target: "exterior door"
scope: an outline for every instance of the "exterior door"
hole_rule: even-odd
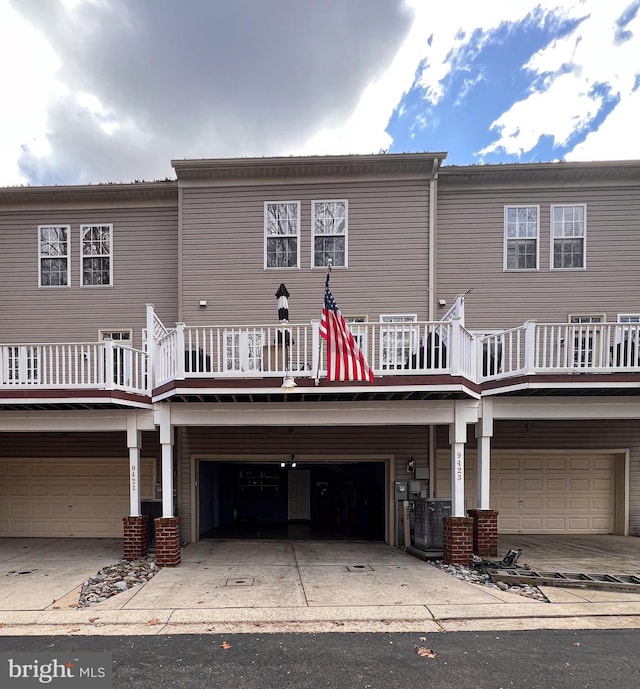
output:
[[[288,472],[288,519],[291,521],[310,520],[310,472],[307,470],[293,469]]]

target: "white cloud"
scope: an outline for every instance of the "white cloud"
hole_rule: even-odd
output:
[[[46,129],[46,106],[50,97],[61,89],[54,77],[59,62],[54,52],[38,32],[13,11],[7,0],[0,0],[0,86],[2,93],[2,125],[0,133],[0,185],[22,184],[28,181],[19,169],[18,162],[23,145],[43,155],[50,151]]]
[[[552,136],[556,144],[565,145],[573,134],[588,127],[602,105],[603,95],[594,86],[606,84],[610,95],[620,100],[597,131],[589,134],[584,142],[576,146],[572,152],[566,155],[566,159],[610,159],[615,151],[624,158],[640,157],[640,146],[637,137],[630,137],[632,129],[620,126],[638,119],[638,96],[633,91],[638,65],[640,34],[640,12],[625,28],[633,33],[632,39],[622,42],[616,41],[617,21],[630,4],[629,0],[593,1],[566,5],[566,16],[584,16],[588,12],[589,17],[568,35],[555,41],[532,57],[524,67],[537,76],[547,75],[541,89],[535,85],[529,97],[516,103],[491,125],[499,133],[496,141],[478,153],[480,156],[499,151],[519,155],[532,150],[543,135]],[[561,66],[569,64],[573,67],[570,72],[558,73]]]

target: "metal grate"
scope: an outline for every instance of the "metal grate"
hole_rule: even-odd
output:
[[[413,509],[410,514],[411,518],[412,544],[417,548],[423,550],[443,550],[443,518],[451,515],[451,499],[444,499],[432,498],[430,499],[419,499],[415,500]]]

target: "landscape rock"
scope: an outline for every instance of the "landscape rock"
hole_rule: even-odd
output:
[[[114,564],[104,567],[95,575],[86,581],[82,587],[77,607],[89,607],[105,600],[112,596],[144,583],[151,579],[159,570],[155,561],[155,555],[148,555],[147,557],[132,561],[120,560]]]

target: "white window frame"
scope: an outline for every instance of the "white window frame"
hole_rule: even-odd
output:
[[[224,371],[228,373],[258,372],[263,370],[264,362],[264,347],[266,343],[266,335],[264,330],[260,329],[250,331],[238,329],[225,329],[224,334],[224,355],[223,359]]]
[[[616,328],[614,341],[613,360],[615,366],[640,366],[640,324],[640,314],[617,314],[617,322],[621,326]]]
[[[418,354],[418,330],[416,326],[405,326],[401,328],[380,328],[380,365],[383,370],[396,370],[403,369],[410,361],[411,354]],[[380,323],[397,324],[417,323],[417,314],[404,314],[381,314],[379,318]],[[393,357],[389,355],[393,350]]]
[[[40,380],[40,348],[36,345],[11,345],[6,347],[6,355],[4,364],[3,379],[10,383],[29,385],[39,384]]]
[[[45,289],[54,288],[67,288],[71,286],[71,227],[67,224],[48,224],[48,225],[38,225],[38,286]],[[43,254],[41,250],[42,244],[42,230],[55,229],[59,230],[64,229],[66,233],[66,239],[65,237],[67,251],[66,254],[58,256]],[[62,285],[43,284],[42,277],[42,261],[50,259],[62,259],[66,260],[66,284]]]
[[[80,225],[80,284],[82,287],[101,288],[113,286],[113,223],[86,223]],[[84,236],[86,231],[94,228],[108,228],[109,232],[109,250],[107,254],[84,254]],[[108,284],[96,284],[85,283],[84,278],[84,262],[92,258],[108,258],[109,262],[109,280]]]
[[[131,385],[131,367],[132,363],[130,355],[126,351],[121,348],[114,348],[113,355],[113,365],[115,381],[121,385]],[[98,332],[98,338],[100,342],[110,340],[129,347],[133,347],[133,329],[100,329]]]
[[[291,270],[300,268],[300,244],[301,202],[292,200],[264,201],[264,269],[269,270]],[[295,233],[281,234],[269,234],[269,218],[268,207],[279,205],[294,205],[296,208],[296,224]],[[268,265],[268,246],[269,240],[274,238],[289,239],[295,238],[296,242],[296,262],[294,266],[272,266]]]
[[[348,268],[348,200],[344,199],[325,199],[323,200],[313,200],[311,203],[311,268],[326,269],[327,265],[316,265],[316,252],[315,241],[317,237],[331,237],[333,238],[344,237],[344,264],[336,263],[334,259],[331,267],[344,268]],[[343,204],[344,208],[344,230],[341,232],[327,233],[318,233],[316,223],[316,206],[320,204]]]
[[[503,258],[503,272],[534,272],[539,271],[540,233],[540,204],[509,204],[504,206],[504,235]],[[523,236],[509,237],[509,221],[508,216],[511,209],[536,209],[536,237]],[[508,267],[508,247],[510,241],[525,240],[531,240],[535,239],[536,248],[535,257],[535,268],[528,268]]]
[[[550,270],[555,271],[582,271],[586,270],[586,255],[587,233],[587,204],[578,204],[552,204],[550,207]],[[555,239],[582,239],[582,266],[574,267],[555,267]],[[556,209],[575,209],[578,208],[583,208],[583,230],[581,235],[564,235],[556,236],[556,221],[554,217]],[[566,221],[564,218],[559,222],[563,229]]]
[[[360,350],[366,357],[368,340],[367,335],[367,329],[366,325],[368,322],[367,316],[344,316],[345,320],[354,339]]]
[[[585,333],[575,335],[569,345],[572,349],[573,354],[572,359],[572,365],[576,368],[593,368],[594,354],[598,357],[600,344],[598,340],[602,338],[594,338],[594,333],[589,331],[588,326]],[[568,319],[569,323],[575,325],[588,325],[606,323],[606,314],[590,313],[584,314],[569,314]]]

